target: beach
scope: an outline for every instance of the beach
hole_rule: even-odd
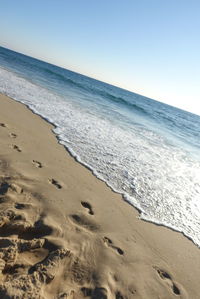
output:
[[[1,216],[0,231],[0,267],[1,271],[0,292],[0,298],[43,298],[47,299],[62,298],[110,298],[117,299],[128,298],[161,299],[180,298],[199,299],[200,251],[194,243],[181,234],[164,227],[140,220],[138,211],[123,200],[122,196],[114,192],[103,182],[95,177],[91,171],[76,161],[58,141],[52,130],[53,126],[25,106],[1,94],[0,99],[0,209]]]

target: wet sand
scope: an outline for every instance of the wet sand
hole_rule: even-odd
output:
[[[25,106],[0,94],[0,272],[0,298],[41,298],[45,299],[66,298],[99,298],[124,299],[128,298],[157,299],[183,298],[194,299],[200,299],[200,249],[180,233],[140,220],[138,212],[122,199],[121,195],[115,193],[103,182],[99,180],[86,168],[74,160],[63,146],[59,145],[56,136],[51,132],[54,127],[33,113]]]

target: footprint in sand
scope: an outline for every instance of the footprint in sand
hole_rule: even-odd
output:
[[[11,185],[6,182],[2,182],[0,185],[0,195],[4,195],[8,192],[8,188],[11,187],[9,186]]]
[[[0,127],[5,127],[7,126],[3,123],[0,123]]]
[[[62,188],[61,184],[57,183],[59,182],[54,179],[49,179],[49,181],[48,179],[49,183],[53,184],[57,189],[61,189]]]
[[[16,145],[11,145],[12,148],[17,151],[19,152],[23,151]]]
[[[171,274],[169,274],[165,271],[161,269],[157,268],[155,268],[160,278],[169,282],[170,282],[170,285],[173,293],[178,296],[179,295],[181,294],[180,290],[177,286],[173,281],[170,275]]]
[[[94,213],[91,205],[87,202],[82,201],[81,204],[82,206],[88,210],[88,214],[93,215],[94,215]]]
[[[124,297],[121,293],[120,291],[117,291],[115,295],[115,298],[118,299],[124,299],[128,297]],[[133,296],[135,293],[136,292],[132,292]]]
[[[117,247],[113,244],[112,240],[107,237],[104,237],[103,240],[106,245],[111,248],[115,250],[116,250],[116,252],[120,255],[124,255],[124,251],[118,247]]]
[[[90,219],[89,219],[84,215],[80,215],[74,214],[70,216],[71,221],[77,225],[87,230],[92,231],[96,231],[100,228],[99,227],[95,222]]]
[[[33,163],[35,167],[40,168],[42,168],[42,163],[38,161],[34,160],[31,162]]]
[[[30,204],[18,203],[19,202],[15,203],[15,208],[19,210],[28,209],[30,209],[34,207]]]
[[[16,138],[18,136],[14,133],[10,133],[9,136],[12,138]]]

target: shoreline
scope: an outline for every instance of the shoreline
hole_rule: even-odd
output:
[[[59,144],[59,145],[63,146],[66,151],[75,162],[78,163],[84,167],[91,172],[94,177],[98,180],[102,181],[111,191],[121,196],[122,201],[123,200],[134,209],[138,214],[138,219],[145,222],[153,224],[157,226],[166,228],[173,231],[181,234],[190,241],[196,246],[200,249],[200,246],[196,243],[194,241],[190,236],[185,234],[184,232],[166,224],[163,224],[155,221],[140,217],[143,212],[140,208],[134,205],[127,199],[126,200],[126,195],[116,190],[103,179],[103,178],[99,177],[91,167],[82,161],[74,155],[73,154],[67,146],[62,143],[62,138],[61,140],[55,131],[58,127],[51,121],[47,118],[40,114],[36,112],[30,107],[26,104],[8,96],[7,97],[16,102],[23,105],[34,114],[38,116],[44,121],[51,125],[52,129],[51,130],[56,139]],[[5,95],[0,93],[0,97],[1,95]]]
[[[6,125],[0,127],[1,147],[0,153],[1,167],[1,198],[6,199],[1,207],[1,227],[0,242],[6,243],[15,256],[14,260],[5,261],[5,246],[0,248],[5,265],[2,271],[0,286],[0,296],[12,296],[11,292],[18,292],[24,296],[21,289],[22,285],[32,292],[29,296],[20,298],[118,298],[186,298],[199,298],[200,252],[198,247],[180,232],[137,218],[139,214],[134,207],[124,200],[120,194],[114,192],[107,184],[96,177],[92,171],[76,160],[65,147],[58,143],[58,139],[52,130],[55,126],[40,116],[35,114],[28,106],[0,94],[0,123]],[[6,272],[5,267],[14,269],[20,263],[24,266],[14,273]],[[25,251],[21,252],[19,247],[30,239]]]

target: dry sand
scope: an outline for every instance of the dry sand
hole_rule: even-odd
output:
[[[157,299],[183,298],[200,299],[200,250],[189,240],[179,233],[140,220],[137,211],[123,200],[121,196],[113,192],[101,181],[94,177],[90,171],[75,161],[58,142],[52,131],[53,127],[23,105],[1,95],[0,100],[0,273],[0,298],[44,298],[49,299],[60,298],[97,298],[124,299],[128,298]]]

